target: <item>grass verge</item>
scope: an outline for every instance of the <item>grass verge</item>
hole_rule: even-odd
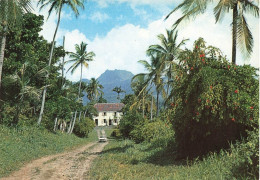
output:
[[[47,155],[59,153],[72,149],[84,144],[98,140],[96,131],[93,131],[90,133],[88,138],[79,138],[73,134],[69,135],[65,133],[57,133],[55,134],[45,130],[34,127],[24,127],[12,129],[4,126],[0,126],[0,178],[6,176],[12,172],[18,169],[26,163],[34,159]]]
[[[119,180],[125,179],[138,180],[149,180],[153,179],[160,180],[160,179],[167,180],[175,179],[179,180],[186,179],[199,180],[203,179],[207,180],[209,179],[213,180],[230,179],[257,179],[252,177],[247,177],[238,173],[239,174],[234,174],[237,170],[235,166],[236,158],[233,154],[222,151],[219,153],[213,153],[209,155],[202,160],[198,160],[189,161],[187,160],[179,161],[175,159],[175,154],[165,148],[155,147],[150,143],[135,144],[133,141],[128,140],[116,141],[111,140],[109,144],[105,148],[102,154],[94,161],[89,173],[86,177],[88,179],[100,179],[104,180],[108,179]]]

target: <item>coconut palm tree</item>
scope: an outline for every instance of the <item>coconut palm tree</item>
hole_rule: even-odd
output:
[[[164,88],[164,83],[162,78],[163,70],[159,56],[151,54],[148,53],[148,54],[151,58],[151,64],[145,60],[143,60],[137,61],[142,64],[143,64],[148,72],[149,73],[141,73],[136,75],[132,78],[132,82],[137,78],[144,76],[144,82],[142,90],[139,93],[139,97],[149,86],[150,88],[153,84],[155,86],[156,90],[156,101],[157,99],[156,105],[157,109],[156,112],[156,116],[160,115],[159,114],[159,95],[161,92],[164,98],[166,95]]]
[[[117,87],[114,87],[112,91],[116,92],[118,94],[117,98],[119,101],[120,97],[120,93],[124,93],[126,91],[122,90],[121,85],[120,87],[116,86]]]
[[[139,75],[141,76],[136,76],[133,80],[132,78],[131,87],[134,92],[135,96],[135,98],[134,103],[130,106],[130,110],[136,107],[140,109],[141,105],[142,107],[142,114],[144,118],[145,112],[146,106],[148,111],[149,107],[151,108],[151,115],[154,108],[152,104],[153,104],[152,102],[153,96],[152,98],[152,93],[149,93],[149,92],[151,88],[149,88],[143,89],[145,82],[145,76],[143,75]],[[151,121],[152,119],[152,114],[151,116]],[[142,93],[139,92],[143,91],[142,92]]]
[[[87,52],[87,44],[83,42],[82,41],[80,45],[76,44],[75,47],[76,52],[75,53],[73,52],[70,53],[70,60],[66,61],[66,63],[73,63],[69,69],[68,68],[67,72],[70,71],[72,75],[79,66],[81,71],[80,76],[80,82],[78,92],[78,98],[79,98],[81,91],[82,76],[83,66],[86,68],[88,68],[89,64],[86,62],[93,61],[95,54],[95,53],[91,51],[92,52]]]
[[[93,61],[94,56],[95,56],[94,52],[87,52],[87,44],[83,42],[82,41],[80,45],[76,44],[75,47],[76,52],[75,53],[73,52],[70,53],[70,60],[66,61],[66,63],[73,63],[69,69],[66,72],[71,71],[72,75],[79,66],[81,71],[80,77],[80,81],[78,91],[78,96],[77,100],[79,100],[81,92],[82,76],[83,66],[86,68],[88,68],[89,64],[86,62]],[[71,132],[72,134],[74,126],[76,118],[77,113],[77,109],[75,112],[74,120],[72,126],[70,134]]]
[[[226,13],[228,13],[231,9],[232,13],[232,63],[236,64],[236,48],[238,44],[245,58],[251,55],[253,47],[253,37],[246,20],[245,14],[251,14],[256,17],[259,17],[259,9],[258,5],[259,1],[243,0],[219,0],[217,5],[214,8],[215,19],[217,23],[222,20]],[[174,12],[181,9],[184,15],[176,21],[173,26],[177,27],[182,21],[191,19],[191,18],[196,16],[205,12],[210,3],[214,2],[216,1],[200,0],[185,0],[169,13],[166,17],[166,19]]]
[[[44,8],[42,7],[50,6],[50,8],[48,12],[48,18],[52,12],[55,11],[58,13],[58,18],[56,28],[53,37],[49,59],[48,66],[50,67],[51,65],[54,47],[55,45],[55,40],[57,32],[60,22],[62,8],[66,5],[73,11],[76,16],[76,18],[79,14],[78,7],[84,8],[83,0],[39,0],[38,5],[40,5],[41,3],[40,9]],[[38,121],[38,125],[40,124],[42,119],[44,108],[46,94],[47,90],[47,86],[46,85],[43,91],[42,102],[41,109]],[[47,78],[48,80],[49,75],[48,73]]]
[[[100,95],[102,96],[104,94],[102,90],[104,88],[100,83],[99,85],[99,81],[97,79],[93,78],[92,77],[89,83],[86,88],[87,96],[90,101],[94,101],[93,100],[97,101],[97,100]]]
[[[183,39],[178,45],[177,42],[178,32],[176,32],[173,30],[166,30],[166,36],[163,34],[159,34],[158,37],[159,41],[160,39],[160,44],[153,45],[149,46],[148,50],[146,51],[150,54],[154,54],[152,55],[159,54],[157,55],[161,58],[162,64],[163,65],[166,72],[167,80],[167,89],[166,94],[168,97],[169,87],[169,83],[170,83],[172,79],[173,71],[172,69],[175,64],[176,64],[176,60],[178,59],[178,55],[182,50],[181,51],[180,47],[186,44],[184,43],[189,39]]]
[[[0,48],[1,46],[0,53],[0,87],[1,89],[2,70],[4,58],[4,54],[6,42],[6,35],[8,30],[8,26],[10,26],[14,24],[21,24],[21,20],[23,15],[24,14],[31,11],[32,10],[31,5],[31,1],[29,0],[1,0],[0,3],[0,33],[1,41]]]

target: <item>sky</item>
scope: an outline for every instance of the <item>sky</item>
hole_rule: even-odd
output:
[[[171,29],[173,23],[181,16],[181,12],[177,10],[169,19],[164,20],[166,15],[182,1],[175,0],[86,0],[84,10],[80,9],[80,15],[76,18],[72,11],[65,6],[62,12],[61,20],[56,39],[58,45],[62,45],[63,36],[65,36],[65,50],[71,52],[75,52],[75,44],[80,44],[82,41],[88,44],[87,48],[88,52],[93,51],[96,55],[93,62],[89,62],[89,68],[83,70],[83,78],[97,78],[107,69],[112,70],[117,69],[130,71],[134,74],[140,73],[145,71],[144,67],[137,62],[140,60],[150,60],[146,55],[146,51],[150,45],[160,43],[156,36],[159,34],[165,34],[166,29]],[[206,12],[187,22],[178,28],[178,37],[177,41],[179,42],[183,39],[190,39],[184,47],[191,48],[194,41],[202,36],[208,45],[219,47],[231,62],[231,47],[232,37],[230,24],[232,19],[231,13],[226,15],[222,22],[216,24],[212,6],[208,8]],[[259,19],[255,18],[250,15],[246,16],[250,28],[254,38],[254,48],[251,58],[244,59],[240,53],[237,54],[237,65],[248,64],[259,68]],[[47,20],[49,7],[39,10],[36,1],[33,4],[34,12],[44,16],[44,20],[43,30],[39,33],[50,42],[52,40],[57,20],[57,14],[53,12]],[[78,81],[80,77],[80,68],[72,74],[69,71],[65,76],[72,81]],[[64,68],[69,69],[69,64]],[[69,56],[64,59],[68,60]]]

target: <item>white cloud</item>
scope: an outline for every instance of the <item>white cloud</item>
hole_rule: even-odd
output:
[[[171,5],[180,1],[176,0],[162,0],[164,1],[160,0],[111,0],[113,1],[109,0],[91,0],[97,2],[101,8],[105,8],[106,7],[110,4],[117,3],[130,3],[128,4],[136,6],[141,5],[146,5],[155,6],[153,7],[158,6],[164,6]]]
[[[124,69],[136,73],[144,72],[143,66],[137,63],[138,60],[147,59],[145,52],[150,45],[159,43],[156,36],[161,33],[165,33],[165,29],[171,27],[172,23],[176,21],[176,15],[165,22],[163,18],[149,24],[146,28],[142,28],[139,26],[135,26],[131,24],[127,24],[123,26],[114,28],[104,37],[97,36],[93,41],[87,40],[85,36],[78,31],[74,31],[71,34],[67,33],[65,37],[71,36],[71,44],[75,44],[74,42],[84,39],[89,44],[88,48],[96,53],[95,61],[89,63],[89,69],[84,70],[83,77],[86,78],[97,77],[107,69],[113,70],[114,69]],[[231,59],[231,34],[230,19],[227,19],[220,24],[215,24],[214,15],[204,14],[193,21],[186,24],[185,28],[179,29],[179,41],[186,37],[190,39],[185,47],[191,48],[195,40],[200,37],[204,38],[208,45],[212,45],[220,48],[230,61]],[[254,51],[249,63],[259,68],[258,59],[259,61],[259,51],[258,53],[259,45],[259,30],[256,19],[253,19],[249,24],[252,30],[255,42]],[[71,76],[69,74],[69,78],[75,81],[79,79],[79,70],[75,75]],[[241,56],[238,52],[237,60],[238,64],[242,64],[246,62],[242,60]]]
[[[90,20],[91,20],[96,23],[102,23],[106,20],[110,18],[106,13],[96,12],[94,13],[90,16]]]
[[[161,33],[165,33],[165,28],[170,29],[171,26],[180,15],[180,13],[176,13],[166,21],[162,18],[152,22],[148,26],[144,28],[130,24],[126,24],[123,26],[115,27],[108,32],[104,37],[100,37],[97,35],[95,39],[91,41],[86,38],[86,35],[77,30],[69,31],[65,29],[59,29],[57,36],[58,39],[62,39],[63,34],[66,36],[65,49],[68,51],[74,51],[75,44],[79,44],[83,41],[88,43],[88,51],[94,51],[96,55],[95,61],[89,63],[89,69],[84,70],[83,75],[84,78],[98,77],[101,74],[107,69],[113,70],[114,69],[123,69],[128,70],[134,73],[139,73],[144,71],[144,67],[136,62],[139,60],[147,58],[145,52],[150,45],[159,43],[156,36]],[[208,45],[212,45],[220,48],[227,56],[231,61],[231,44],[232,40],[230,22],[231,24],[231,16],[225,16],[225,20],[221,23],[215,24],[215,19],[213,13],[206,13],[189,22],[187,22],[183,28],[179,29],[179,41],[184,38],[189,38],[190,40],[185,47],[191,48],[194,41],[200,37],[204,38]],[[246,63],[238,52],[237,60],[238,64],[249,63],[256,67],[259,67],[259,22],[257,18],[247,17],[255,42],[252,57]],[[49,41],[51,41],[56,25],[56,15],[52,14],[47,22],[45,21],[41,34]],[[69,72],[67,75],[68,78],[74,81],[78,80],[80,76],[80,70],[77,70],[73,76]],[[46,18],[48,9],[44,9],[42,12]],[[118,1],[127,1],[125,0],[115,0]],[[134,2],[139,3],[136,1],[132,1]]]

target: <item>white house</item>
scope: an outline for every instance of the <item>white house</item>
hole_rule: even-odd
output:
[[[124,106],[124,104],[122,103],[98,103],[93,106],[96,108],[98,112],[98,116],[94,116],[94,118],[93,119],[97,127],[98,126],[103,126],[118,125],[122,117],[123,113],[122,114],[122,109]]]

